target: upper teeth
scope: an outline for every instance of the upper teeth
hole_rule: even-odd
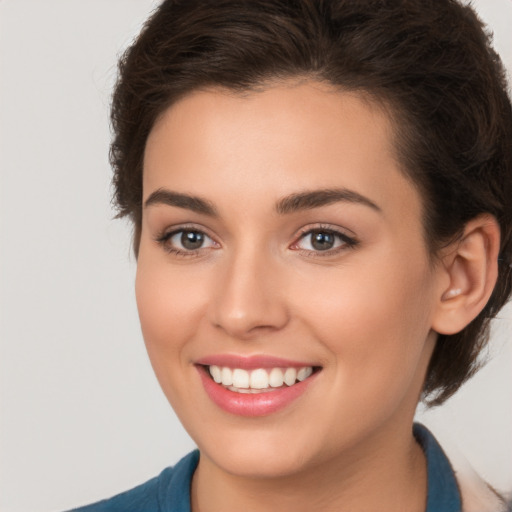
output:
[[[244,369],[237,368],[221,367],[215,365],[211,365],[208,370],[215,382],[226,386],[235,391],[242,390],[261,390],[281,387],[285,384],[290,387],[298,381],[302,381],[309,377],[313,372],[312,366],[299,368],[290,367],[288,368],[256,369],[248,371]]]

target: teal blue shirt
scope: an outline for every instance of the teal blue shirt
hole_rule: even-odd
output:
[[[190,488],[192,477],[199,460],[199,451],[195,450],[180,460],[175,466],[165,469],[160,475],[137,487],[106,500],[74,510],[78,512],[190,512]],[[431,433],[423,426],[419,424],[414,424],[414,436],[422,447],[427,458],[428,484],[428,492],[426,512],[461,512],[461,498],[453,471],[445,454]]]

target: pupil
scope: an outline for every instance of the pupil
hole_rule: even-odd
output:
[[[204,236],[202,233],[191,231],[186,231],[182,233],[181,239],[181,243],[184,248],[191,250],[197,249],[201,247],[204,241]]]
[[[312,246],[316,249],[321,251],[323,250],[327,250],[332,248],[334,244],[334,235],[330,233],[324,232],[317,232],[312,234]]]

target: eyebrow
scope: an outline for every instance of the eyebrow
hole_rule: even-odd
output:
[[[209,201],[196,196],[175,192],[165,189],[160,188],[152,193],[144,203],[144,207],[146,208],[151,205],[155,205],[160,204],[177,207],[190,210],[200,214],[206,215],[212,217],[217,217],[218,213],[213,204]]]
[[[301,192],[292,194],[281,199],[276,203],[275,208],[278,214],[284,215],[293,213],[299,211],[317,208],[338,202],[347,202],[359,204],[369,207],[376,211],[381,212],[380,207],[368,198],[354,191],[343,188],[337,188],[333,189],[325,189]],[[187,194],[172,191],[161,188],[152,193],[144,203],[144,207],[161,204],[190,210],[194,212],[212,217],[219,217],[218,212],[213,203],[205,199]]]
[[[336,188],[334,189],[325,189],[301,192],[292,194],[278,201],[276,205],[276,211],[280,214],[289,214],[298,211],[312,209],[338,202],[347,202],[360,204],[369,207],[378,212],[382,211],[378,205],[368,198],[354,191],[343,188]]]

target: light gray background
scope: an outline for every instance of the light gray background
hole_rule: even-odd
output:
[[[0,379],[0,511],[9,512],[61,510],[111,495],[152,477],[193,447],[160,391],[147,359],[139,328],[133,290],[135,263],[130,251],[130,228],[124,221],[111,221],[108,112],[109,98],[115,74],[116,56],[128,43],[157,2],[148,0],[0,0]],[[510,307],[496,326],[492,362],[443,408],[420,415],[444,443],[457,445],[478,471],[501,490],[512,491],[512,319]],[[512,70],[512,0],[480,0],[474,4],[495,31],[496,47]]]

